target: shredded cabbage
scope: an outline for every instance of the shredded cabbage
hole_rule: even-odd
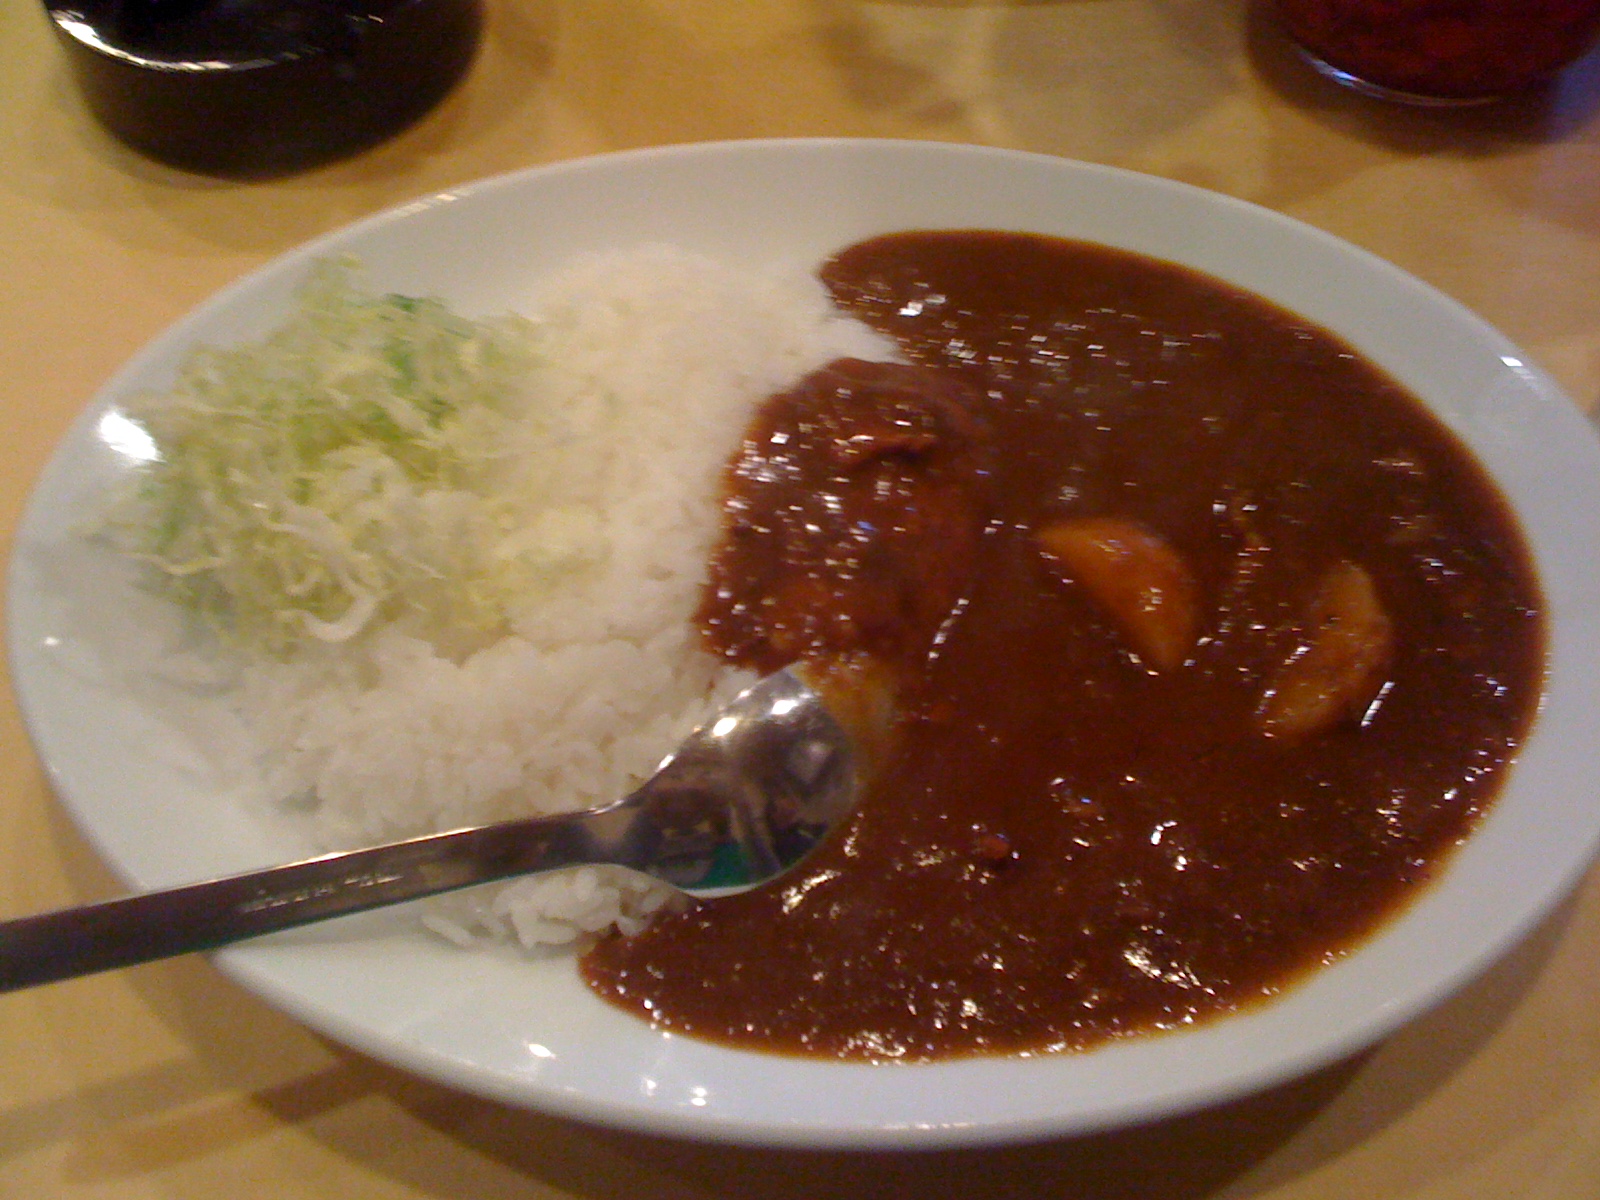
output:
[[[139,395],[126,405],[126,416],[146,430],[159,454],[143,468],[135,493],[112,521],[121,548],[154,566],[158,586],[237,646],[281,659],[315,643],[346,643],[378,624],[394,624],[449,651],[465,652],[504,633],[510,600],[528,588],[535,565],[516,549],[525,520],[514,488],[507,490],[507,460],[526,449],[530,435],[529,376],[539,357],[536,327],[518,316],[469,321],[438,300],[368,293],[359,285],[356,263],[345,259],[321,263],[305,285],[290,319],[259,343],[197,350],[167,392]]]

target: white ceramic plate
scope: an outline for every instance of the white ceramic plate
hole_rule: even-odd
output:
[[[164,385],[188,348],[262,333],[280,318],[312,259],[345,250],[361,256],[379,287],[441,296],[472,313],[518,308],[540,275],[589,250],[662,238],[739,263],[814,262],[862,236],[915,227],[993,227],[1092,239],[1182,262],[1257,291],[1339,332],[1427,400],[1475,449],[1510,495],[1536,552],[1551,612],[1552,668],[1544,711],[1502,798],[1441,879],[1376,939],[1275,1003],[1183,1033],[1132,1039],[1089,1053],[909,1066],[846,1065],[742,1053],[656,1033],[588,996],[567,959],[538,963],[463,953],[418,933],[394,912],[351,919],[223,952],[218,961],[238,981],[309,1025],[379,1058],[482,1095],[591,1121],[698,1138],[797,1145],[916,1146],[986,1143],[1082,1132],[1218,1101],[1329,1062],[1392,1030],[1488,965],[1566,893],[1590,860],[1600,832],[1593,716],[1600,704],[1600,456],[1586,421],[1514,347],[1452,301],[1367,253],[1272,213],[1177,184],[1042,156],[924,143],[798,141],[713,144],[623,154],[535,170],[437,196],[360,223],[289,254],[216,296],[146,349],[104,391],[70,433],[43,477],[19,532],[10,583],[12,667],[30,731],[59,794],[107,860],[136,886],[169,884],[291,857],[300,850],[217,788],[206,754],[216,728],[214,702],[126,684],[147,626],[123,578],[74,532],[78,513],[128,468],[111,408],[131,389]]]

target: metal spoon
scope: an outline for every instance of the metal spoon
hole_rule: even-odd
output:
[[[863,762],[850,737],[816,691],[788,669],[763,679],[690,736],[640,789],[606,808],[463,829],[0,923],[0,992],[224,945],[265,933],[504,878],[579,864],[611,863],[644,871],[693,893],[745,888],[778,875],[802,859],[855,805]]]

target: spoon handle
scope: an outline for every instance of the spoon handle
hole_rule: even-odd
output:
[[[606,807],[457,830],[42,914],[0,922],[0,992],[221,946],[258,935],[514,876],[582,864],[615,864],[638,870],[697,894],[744,889],[771,878],[798,861],[854,808],[860,767],[849,738],[817,692],[791,671],[779,671],[748,689],[685,740],[636,791]]]
[[[625,802],[605,809],[514,821],[433,835],[380,847],[333,854],[286,865],[0,922],[0,993],[219,946],[254,936],[530,872],[615,858],[615,826],[626,825],[629,805]]]

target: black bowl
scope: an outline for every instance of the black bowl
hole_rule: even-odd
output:
[[[353,154],[398,132],[432,108],[465,73],[477,48],[482,23],[481,0],[48,0],[49,14],[92,112],[115,136],[146,155],[175,166],[209,174],[245,177],[283,174]]]

